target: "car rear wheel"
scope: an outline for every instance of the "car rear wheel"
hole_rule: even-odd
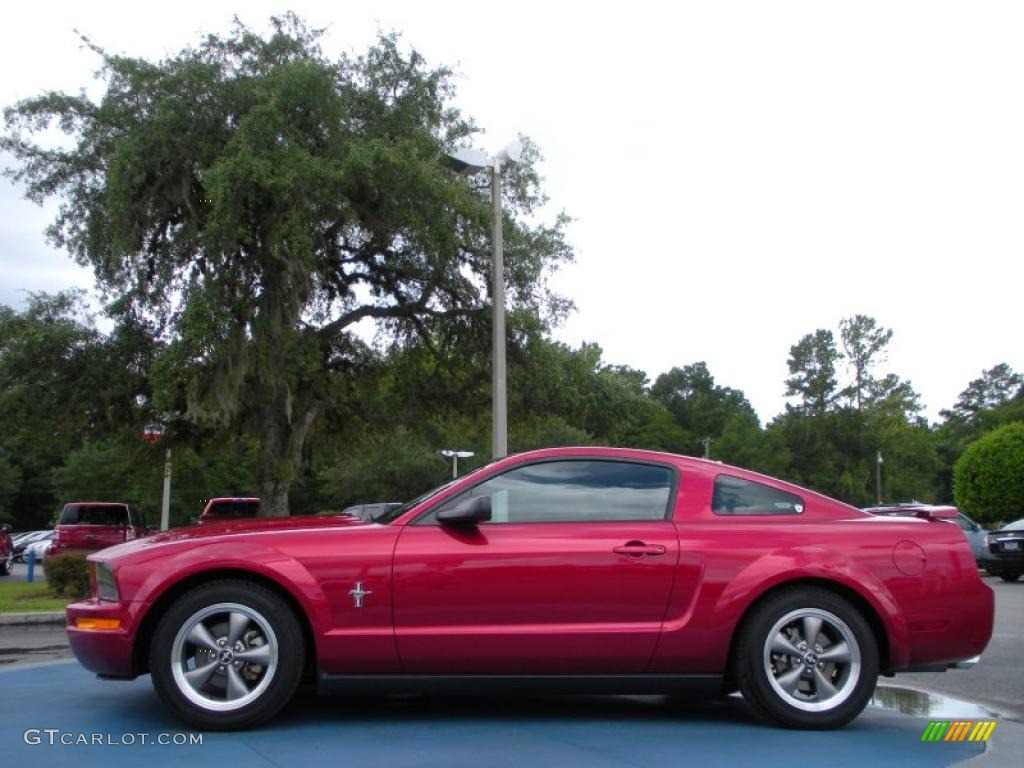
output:
[[[1006,582],[1016,582],[1020,577],[1022,573],[1004,573],[1000,575],[1001,579]]]
[[[878,650],[872,630],[860,612],[847,600],[829,591],[817,588],[795,588],[776,593],[757,606],[742,626],[735,657],[735,674],[742,694],[755,713],[764,719],[789,727],[827,729],[840,727],[855,718],[868,703],[876,685],[878,673]]]
[[[158,624],[150,650],[150,669],[155,689],[163,701],[183,719],[202,729],[227,730],[251,727],[269,719],[290,701],[301,679],[305,650],[302,631],[294,612],[276,593],[262,586],[245,581],[225,580],[204,585],[187,593],[173,603]]]
[[[14,559],[13,552],[9,551],[0,562],[0,575],[10,575],[12,572]]]

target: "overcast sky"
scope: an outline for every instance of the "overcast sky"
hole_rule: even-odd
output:
[[[379,30],[397,30],[433,64],[453,64],[460,73],[458,104],[487,131],[482,149],[495,150],[522,131],[543,150],[550,216],[562,208],[576,219],[569,232],[579,259],[554,281],[579,309],[556,335],[565,342],[597,341],[608,362],[643,368],[652,379],[673,366],[705,360],[718,383],[741,388],[765,422],[782,410],[787,351],[802,335],[862,312],[895,331],[884,371],[912,381],[934,419],[981,370],[1003,361],[1024,371],[1024,3],[1019,1],[747,2],[598,3],[310,2],[49,2],[5,6],[5,36],[0,51],[0,105],[49,89],[95,91],[96,56],[80,49],[74,27],[111,51],[156,58],[173,53],[206,31],[225,32],[233,15],[262,30],[269,15],[293,8],[315,26],[329,27],[325,52],[363,51]],[[91,275],[45,244],[42,232],[56,208],[37,209],[4,179],[0,184],[0,303],[21,304],[24,290],[55,290],[71,285],[92,286]]]

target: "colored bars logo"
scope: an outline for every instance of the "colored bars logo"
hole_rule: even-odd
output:
[[[996,721],[931,721],[926,728],[920,741],[967,741],[984,742],[988,740],[996,725]]]

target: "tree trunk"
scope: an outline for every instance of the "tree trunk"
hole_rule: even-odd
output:
[[[269,403],[262,410],[260,424],[260,457],[258,473],[258,485],[261,501],[258,513],[260,517],[285,517],[290,515],[288,494],[292,483],[302,466],[303,450],[312,426],[319,414],[320,408],[315,404],[288,420],[283,404]]]

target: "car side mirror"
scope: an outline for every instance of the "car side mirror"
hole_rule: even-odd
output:
[[[1,525],[0,524],[0,529],[3,533],[7,533],[10,532],[11,528],[10,524],[5,523]]]
[[[441,525],[460,526],[472,526],[491,520],[491,499],[489,495],[480,495],[482,496],[471,497],[459,503],[453,507],[439,512],[436,519]]]

